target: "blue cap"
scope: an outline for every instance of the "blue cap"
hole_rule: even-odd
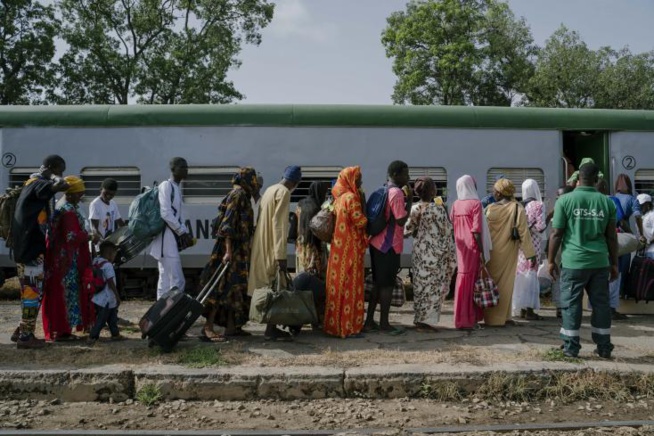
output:
[[[285,169],[283,176],[283,178],[289,181],[294,182],[296,183],[301,181],[302,175],[301,171],[301,167],[297,166],[290,166]]]

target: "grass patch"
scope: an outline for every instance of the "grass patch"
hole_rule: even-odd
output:
[[[558,348],[554,348],[556,349],[551,349],[545,352],[542,357],[544,361],[558,361],[563,362],[574,363],[578,364],[583,362],[583,360],[579,358],[568,357],[564,355],[563,350]]]
[[[201,346],[183,350],[180,354],[178,359],[178,363],[191,368],[200,368],[227,365],[221,355],[220,350],[212,347]]]
[[[460,386],[457,383],[449,381],[443,381],[435,383],[435,385],[425,382],[421,385],[420,396],[424,398],[433,399],[441,402],[450,401],[459,401],[463,398]]]
[[[162,395],[159,386],[152,384],[146,384],[139,390],[135,398],[142,404],[149,407],[157,403],[162,399]]]

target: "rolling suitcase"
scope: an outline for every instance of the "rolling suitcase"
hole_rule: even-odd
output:
[[[117,266],[124,264],[136,257],[151,244],[155,237],[151,237],[139,239],[134,236],[127,226],[123,226],[107,237],[106,239],[112,242],[118,246],[118,251],[114,263]]]
[[[226,263],[222,268],[218,268],[196,298],[190,296],[176,289],[172,290],[156,301],[140,320],[139,325],[143,339],[148,338],[150,347],[157,345],[165,352],[170,352],[180,339],[203,312],[204,308],[203,304],[212,290],[218,283],[230,266]]]
[[[637,302],[644,300],[647,302],[654,299],[654,260],[644,256],[636,256],[632,261],[629,271],[628,279],[626,283],[626,296],[629,298],[634,298]]]

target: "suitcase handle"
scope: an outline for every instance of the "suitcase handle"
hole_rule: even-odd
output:
[[[196,299],[203,305],[210,293],[212,291],[229,268],[229,261],[218,268],[216,270],[202,290],[201,290]]]

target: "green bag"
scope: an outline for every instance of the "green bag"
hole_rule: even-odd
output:
[[[313,293],[310,291],[299,291],[294,289],[290,277],[287,273],[285,277],[288,289],[282,289],[281,281],[279,275],[273,288],[261,288],[254,291],[252,296],[249,315],[250,320],[258,323],[294,326],[316,323],[318,322],[318,318],[313,298]]]

